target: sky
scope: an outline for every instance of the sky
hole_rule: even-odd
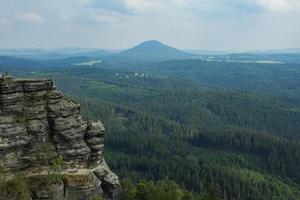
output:
[[[30,47],[39,48],[73,47],[117,49],[129,48],[145,40],[158,40],[169,45],[184,49],[221,50],[261,50],[291,48],[300,48],[300,0],[0,0],[0,48],[26,48]]]

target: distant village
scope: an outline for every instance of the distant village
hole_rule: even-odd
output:
[[[140,78],[149,77],[150,75],[145,73],[139,72],[129,72],[127,73],[115,73],[116,78],[117,77],[129,79],[130,78]]]

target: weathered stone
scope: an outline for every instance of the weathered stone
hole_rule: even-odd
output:
[[[27,79],[9,79],[0,79],[0,162],[9,172],[13,174],[15,170],[21,170],[26,174],[30,175],[32,171],[39,171],[36,158],[38,154],[45,155],[49,149],[46,145],[50,145],[51,150],[65,161],[71,166],[77,166],[81,171],[77,171],[70,173],[75,177],[80,177],[84,176],[88,177],[85,184],[65,181],[64,183],[56,185],[52,185],[48,188],[38,187],[32,193],[32,199],[65,200],[81,200],[89,199],[94,196],[102,196],[109,199],[120,199],[120,185],[117,176],[111,172],[106,163],[103,156],[104,142],[104,126],[100,121],[87,123],[80,115],[80,105],[73,102],[63,96],[61,92],[56,91],[52,81],[48,79],[43,80]],[[59,173],[69,174],[68,170],[64,169]],[[47,162],[42,166],[49,169]],[[46,159],[51,159],[53,156],[46,156]]]
[[[23,92],[23,86],[22,82],[13,80],[4,80],[2,79],[0,83],[0,88],[1,92],[0,94],[9,94],[14,93]]]
[[[67,176],[66,180],[65,191],[67,200],[68,199],[72,199],[81,200],[89,199],[92,197],[103,196],[104,191],[102,189],[101,184],[101,180],[92,172],[89,173],[85,175],[81,175],[79,179],[77,178],[79,180],[72,180],[72,178]]]
[[[26,92],[32,92],[41,91],[52,90],[53,88],[53,84],[52,80],[47,79],[47,80],[29,79],[25,80],[18,80],[23,83],[23,91]]]
[[[120,199],[121,195],[121,188],[118,179],[117,175],[112,172],[107,165],[104,159],[103,159],[101,163],[94,171],[95,175],[101,180],[101,186],[104,192],[105,191],[106,198],[107,197],[111,199]]]

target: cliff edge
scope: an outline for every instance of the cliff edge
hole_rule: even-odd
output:
[[[106,163],[103,155],[104,141],[104,128],[101,122],[85,122],[80,115],[80,105],[75,103],[64,97],[62,93],[56,90],[52,80],[48,79],[16,79],[9,77],[2,77],[0,80],[0,137],[1,191],[0,199],[21,199],[17,196],[22,194],[24,199],[74,200],[86,200],[101,197],[115,200],[119,199],[121,190],[118,178],[109,168]],[[11,191],[10,187],[20,183],[20,177],[15,176],[21,173],[26,184],[26,190],[22,192]]]

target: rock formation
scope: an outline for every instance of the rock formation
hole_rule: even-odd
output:
[[[44,179],[51,174],[62,175],[63,178],[61,182],[51,182],[45,187],[45,181],[41,181],[32,188],[30,188],[30,199],[69,200],[81,200],[90,199],[95,196],[101,196],[107,199],[120,199],[120,185],[117,176],[110,170],[105,161],[103,156],[104,140],[104,128],[101,122],[85,122],[80,115],[80,106],[63,96],[61,92],[57,91],[54,86],[52,80],[20,79],[14,79],[10,77],[2,77],[0,80],[0,163],[3,169],[2,181],[10,181],[14,179],[16,172],[22,172],[28,178]],[[62,160],[64,164],[57,168],[53,169],[53,164],[58,159]],[[10,193],[2,194],[2,199],[10,199]]]

